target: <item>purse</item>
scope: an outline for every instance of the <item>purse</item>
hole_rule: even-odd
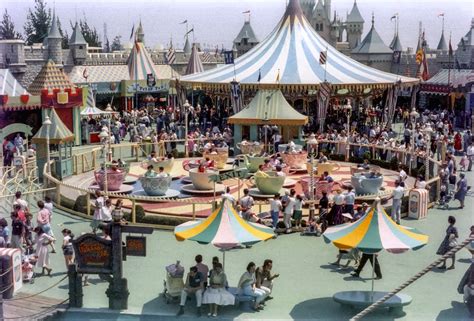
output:
[[[455,234],[451,233],[449,237],[449,247],[454,247],[458,246],[457,240],[456,239]]]

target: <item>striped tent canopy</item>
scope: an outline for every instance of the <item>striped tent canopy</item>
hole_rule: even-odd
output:
[[[270,89],[260,89],[247,107],[238,113],[230,117],[228,121],[231,124],[262,124],[300,126],[306,124],[308,121],[308,117],[301,114],[292,107],[286,100],[280,90]]]
[[[204,70],[202,62],[198,52],[196,44],[193,44],[191,55],[187,66],[185,74],[188,75],[203,72]]]
[[[67,75],[59,68],[56,65],[53,60],[49,60],[42,68],[41,70],[33,81],[28,88],[29,92],[34,95],[40,95],[42,90],[46,89],[50,91],[54,89],[71,89],[76,87],[69,79]]]
[[[365,215],[356,222],[328,228],[323,235],[326,243],[332,242],[337,248],[346,250],[356,248],[365,253],[370,254],[378,253],[383,250],[394,253],[400,253],[410,249],[417,250],[426,245],[429,237],[414,229],[397,225],[387,214],[381,205],[379,198]]]
[[[228,86],[233,79],[241,83],[243,87],[255,88],[259,85],[276,86],[288,86],[305,85],[309,88],[317,87],[326,79],[332,86],[344,88],[348,85],[363,87],[380,88],[389,87],[399,81],[407,85],[418,83],[418,79],[405,77],[381,71],[362,64],[348,57],[327,43],[311,26],[304,16],[298,0],[290,0],[285,13],[275,29],[260,43],[248,52],[235,60],[235,65],[226,65],[197,74],[182,77],[181,82],[197,86],[213,88],[223,85]],[[327,50],[327,57],[325,66],[319,64],[320,54]]]
[[[17,96],[19,96],[25,94],[29,94],[25,88],[20,84],[10,71],[9,69],[0,69],[0,95]]]
[[[275,237],[272,229],[259,224],[251,223],[244,220],[240,217],[227,199],[224,199],[220,207],[213,212],[207,219],[187,222],[176,227],[174,231],[175,236],[178,241],[192,240],[202,244],[211,244],[219,248],[228,249],[241,245],[250,245]]]
[[[71,142],[75,140],[75,136],[66,126],[62,121],[56,112],[54,108],[49,108],[50,112],[49,115],[51,123],[49,130],[49,142],[52,144],[61,144],[67,142]],[[46,142],[48,135],[48,129],[46,125],[42,125],[38,132],[33,136],[32,141],[34,143],[42,143]]]
[[[152,59],[150,55],[142,42],[135,42],[127,62],[129,73],[129,80],[147,80],[147,74],[153,74],[156,80],[158,78],[158,74],[156,70]]]

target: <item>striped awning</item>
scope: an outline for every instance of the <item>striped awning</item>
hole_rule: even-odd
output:
[[[129,73],[129,80],[146,80],[148,74],[154,74],[155,79],[159,79],[159,75],[155,68],[153,61],[143,43],[139,42],[136,42],[131,51],[127,62]]]
[[[308,121],[308,117],[301,114],[292,107],[286,100],[280,90],[263,90],[259,90],[248,106],[236,114],[230,117],[228,121],[231,124],[245,124],[247,125],[254,124],[265,125],[263,124],[274,125],[281,125],[300,126],[306,124]]]
[[[248,222],[244,220],[240,217],[227,199],[225,199],[219,208],[214,211],[209,217],[203,220],[186,222],[176,227],[174,231],[175,236],[178,241],[191,240],[204,244],[210,243],[219,248],[228,249],[241,245],[250,245],[273,238],[274,234],[272,229],[262,225]]]
[[[350,85],[377,88],[384,88],[392,85],[399,81],[406,84],[412,84],[419,83],[418,79],[401,76],[381,71],[362,64],[345,55],[327,43],[312,27],[303,14],[298,0],[290,0],[286,12],[276,27],[269,36],[247,53],[235,60],[235,64],[223,66],[197,74],[181,77],[181,83],[210,88],[222,85],[228,86],[233,79],[241,83],[242,87],[254,87],[259,84],[263,85],[284,86],[308,85],[310,87],[316,87],[326,79],[334,88]],[[319,65],[320,53],[327,51],[326,65]]]
[[[25,94],[29,94],[25,88],[20,84],[10,71],[9,69],[0,69],[0,95],[7,95],[11,97],[14,96],[19,96]]]
[[[351,249],[356,248],[365,253],[371,254],[386,250],[393,253],[398,253],[406,251],[410,249],[416,250],[426,245],[428,241],[428,236],[421,233],[414,229],[397,225],[387,214],[378,200],[374,204],[363,217],[354,223],[346,224],[329,228],[323,233],[324,238],[327,243],[331,242],[340,249]]]
[[[73,133],[69,130],[59,117],[54,108],[50,108],[49,116],[51,123],[48,130],[48,126],[43,124],[36,134],[32,138],[33,143],[46,142],[49,133],[49,142],[52,144],[60,144],[66,142],[74,141],[75,137]]]
[[[468,83],[474,82],[474,69],[463,69],[459,70],[455,69],[442,69],[432,77],[423,83],[429,85],[443,85],[447,86],[450,85],[454,87],[460,86],[464,86]]]

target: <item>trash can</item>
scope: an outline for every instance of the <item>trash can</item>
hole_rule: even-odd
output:
[[[22,275],[21,252],[20,249],[14,248],[0,248],[0,274],[4,274],[0,279],[0,288],[4,289],[3,296],[4,299],[8,299],[12,298],[14,293],[18,291],[22,286],[23,282]]]
[[[428,209],[428,201],[429,197],[428,190],[424,189],[413,189],[409,192],[409,196],[408,217],[416,219],[422,219],[426,217]]]

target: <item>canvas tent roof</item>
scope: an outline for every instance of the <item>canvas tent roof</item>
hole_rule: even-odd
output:
[[[273,125],[290,125],[292,126],[303,125],[308,122],[308,118],[297,111],[287,102],[280,90],[270,89],[259,90],[247,107],[229,118],[228,122],[232,124],[255,124],[262,125],[266,124]]]
[[[51,108],[49,113],[51,124],[49,130],[49,140],[51,144],[59,144],[70,141],[74,141],[75,136],[66,126],[62,121],[54,109],[55,108]],[[46,125],[42,125],[38,132],[34,135],[32,139],[33,143],[45,142],[48,136],[48,129]]]
[[[327,43],[312,27],[305,17],[297,0],[290,0],[286,11],[279,23],[269,36],[248,52],[235,60],[235,64],[230,64],[222,66],[200,73],[182,77],[180,83],[212,88],[219,84],[229,86],[231,81],[235,80],[245,87],[246,85],[276,87],[283,85],[307,85],[315,88],[326,79],[332,86],[345,85],[364,85],[364,87],[383,88],[391,86],[399,81],[406,84],[414,84],[419,83],[418,79],[405,77],[381,71],[362,64],[345,55]],[[327,50],[327,58],[326,65],[319,65],[320,53]]]
[[[59,89],[74,88],[75,86],[69,79],[67,75],[59,68],[56,65],[53,60],[49,60],[42,68],[36,77],[30,85],[28,91],[32,94],[36,95],[40,95],[42,90],[45,89],[51,90],[55,89]]]

